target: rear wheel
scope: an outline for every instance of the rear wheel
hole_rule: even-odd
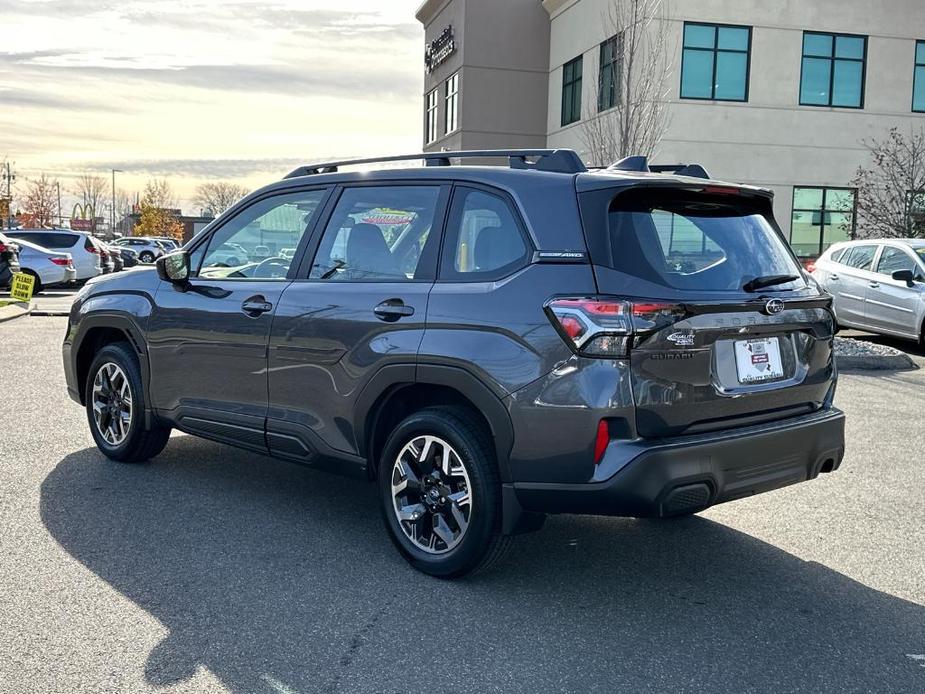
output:
[[[451,578],[487,568],[501,557],[509,545],[511,539],[501,534],[500,480],[490,439],[476,420],[463,409],[435,407],[425,409],[408,417],[393,431],[384,448],[379,467],[380,499],[384,520],[393,542],[408,562],[418,570],[438,577]]]
[[[170,435],[170,428],[155,425],[149,428],[145,426],[143,385],[137,359],[130,347],[124,343],[109,344],[99,351],[90,367],[85,389],[86,409],[91,432],[98,447],[107,457],[122,462],[142,462],[161,453]]]
[[[139,260],[144,263],[151,263],[155,260],[153,252],[148,251],[142,251],[139,256]]]

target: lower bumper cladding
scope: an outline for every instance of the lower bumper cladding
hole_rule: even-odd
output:
[[[517,483],[512,484],[518,505],[527,513],[566,513],[642,517],[662,517],[690,513],[717,504],[749,496],[815,478],[822,472],[831,472],[838,468],[844,455],[844,415],[840,410],[830,408],[819,412],[770,424],[711,434],[648,442],[629,442],[623,451],[617,452],[620,442],[613,443],[602,462],[607,463],[611,453],[618,457],[632,456],[613,465],[618,470],[606,479],[581,484]]]

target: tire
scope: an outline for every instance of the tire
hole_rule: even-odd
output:
[[[225,263],[227,267],[237,267],[241,264],[238,258],[234,256],[226,259]]]
[[[144,251],[139,254],[139,258],[140,262],[144,263],[149,264],[154,262],[155,258],[152,252],[148,251]]]
[[[512,537],[501,535],[501,486],[494,451],[484,427],[463,408],[431,407],[410,415],[395,428],[384,446],[378,473],[381,509],[390,538],[404,558],[419,571],[439,578],[454,578],[489,568],[505,554]],[[426,448],[430,460],[421,465],[421,454]],[[405,495],[393,491],[408,482]],[[449,475],[442,461],[451,460]],[[465,526],[455,521],[460,516],[466,521]],[[412,474],[404,474],[401,470],[407,471],[410,462]],[[440,478],[440,484],[431,483],[436,476]],[[399,467],[400,455],[406,467]],[[405,520],[399,521],[399,512],[405,516]],[[446,520],[434,521],[437,515]]]
[[[40,293],[44,288],[44,287],[37,274],[33,270],[25,269],[21,271],[26,275],[33,276],[34,280],[32,295],[34,296]]]
[[[119,462],[132,463],[144,462],[160,453],[168,441],[171,429],[161,426],[145,427],[143,386],[137,356],[127,343],[115,343],[106,346],[97,353],[90,367],[85,387],[86,410],[91,433],[100,451],[108,457]],[[111,411],[97,420],[96,412],[107,391],[120,395],[117,407],[124,403],[126,392],[130,400],[127,424],[123,413],[120,424],[114,421]],[[106,370],[97,382],[97,375]]]

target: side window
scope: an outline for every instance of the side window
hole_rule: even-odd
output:
[[[877,272],[889,276],[894,272],[900,270],[911,270],[914,274],[918,269],[916,263],[909,254],[898,248],[890,246],[885,246],[878,261]]]
[[[853,247],[847,251],[841,259],[841,263],[853,268],[860,269],[869,270],[877,247],[874,245],[860,245]]]
[[[441,188],[437,186],[391,185],[387,186],[357,186],[344,190],[325,229],[309,275],[310,279],[333,281],[381,281],[396,282],[420,279],[429,272],[425,250],[435,219]]]
[[[528,248],[516,217],[509,205],[502,197],[475,189],[457,188],[454,198],[451,220],[447,229],[440,278],[445,279],[460,279],[479,281],[502,278],[527,263]]]
[[[260,201],[243,210],[212,234],[202,258],[198,276],[204,279],[242,280],[251,279],[285,279],[293,259],[282,251],[298,246],[325,196],[326,190],[321,189],[274,196]],[[200,252],[204,245],[195,250],[190,265],[194,268]]]

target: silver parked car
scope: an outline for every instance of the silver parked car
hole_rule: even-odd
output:
[[[834,298],[833,306],[839,326],[849,327],[923,342],[923,320],[925,316],[925,239],[884,239],[846,242],[834,245],[822,254],[815,264],[812,275]]]
[[[155,260],[168,252],[163,245],[154,239],[149,237],[123,237],[113,241],[111,245],[118,247],[127,247],[134,251],[138,256],[139,261],[143,263],[153,263]]]
[[[20,239],[17,243],[20,247],[20,261],[21,271],[34,277],[35,282],[32,294],[36,294],[48,287],[68,284],[75,281],[77,275],[71,254],[67,252],[54,251],[25,240]]]
[[[32,243],[51,250],[70,253],[76,270],[76,280],[81,281],[95,277],[104,272],[107,267],[99,241],[86,232],[61,229],[18,229],[5,232],[10,238],[19,241],[28,241]]]

